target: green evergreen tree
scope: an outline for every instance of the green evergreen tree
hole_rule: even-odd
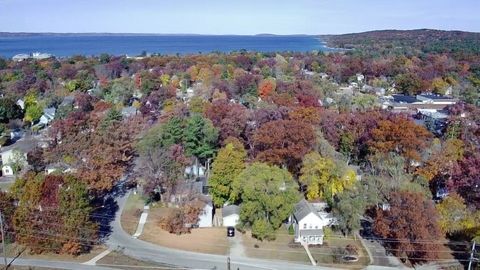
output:
[[[214,127],[210,120],[205,118],[198,114],[195,114],[188,119],[184,135],[184,144],[187,154],[197,157],[202,160],[212,157],[215,153],[218,136],[218,131]]]

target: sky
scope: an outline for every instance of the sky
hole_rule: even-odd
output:
[[[52,32],[63,33],[98,32],[121,33],[154,33],[229,34],[249,35],[262,33],[281,34],[337,34],[386,29],[418,29],[423,28],[480,32],[480,18],[478,14],[480,7],[480,0],[265,0],[0,0],[0,32]]]

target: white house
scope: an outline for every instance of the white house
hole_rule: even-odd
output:
[[[201,166],[198,166],[194,164],[195,165],[187,166],[185,169],[184,173],[185,177],[189,178],[193,178],[204,177],[205,175],[205,167]]]
[[[12,163],[21,166],[19,167],[24,167],[28,165],[27,160],[27,153],[36,147],[38,143],[35,139],[26,139],[18,140],[17,142],[11,145],[0,148],[0,152],[2,171],[3,176],[11,176],[17,173],[13,170]]]
[[[229,226],[235,227],[238,223],[239,221],[240,207],[236,205],[229,205],[222,208],[222,223],[224,227],[231,227]]]
[[[12,60],[15,61],[19,62],[21,61],[28,60],[30,57],[30,55],[26,54],[18,54],[14,56],[13,55]]]
[[[325,203],[312,204],[303,199],[303,200],[296,204],[294,214],[293,216],[294,220],[294,224],[295,236],[294,241],[300,243],[310,245],[323,244],[323,240],[324,236],[323,227],[332,225],[335,221],[331,215],[325,211],[326,205]]]
[[[2,175],[5,176],[12,176],[16,173],[13,168],[11,164],[13,163],[11,162],[18,162],[23,163],[23,166],[27,165],[27,154],[20,151],[16,149],[11,149],[1,152],[2,166]]]
[[[22,99],[18,99],[16,103],[23,111],[25,108],[25,103]]]
[[[43,114],[40,118],[39,123],[45,125],[49,124],[49,123],[55,119],[56,109],[53,107],[49,107],[51,108],[45,108]]]
[[[199,215],[198,227],[203,228],[208,227],[212,227],[213,223],[213,206],[212,201],[209,197],[205,196],[204,196],[200,199],[204,202],[204,206],[202,210]]]

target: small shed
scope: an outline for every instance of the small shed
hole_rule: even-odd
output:
[[[239,222],[240,208],[238,205],[229,205],[222,208],[222,220],[223,226],[228,227],[233,226],[231,227],[235,227]]]

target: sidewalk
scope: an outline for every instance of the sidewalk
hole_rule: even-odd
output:
[[[138,238],[143,232],[144,227],[147,220],[149,207],[150,206],[146,205],[144,206],[144,210],[140,217],[138,226],[137,227],[136,231],[133,235],[132,237],[134,238]]]

